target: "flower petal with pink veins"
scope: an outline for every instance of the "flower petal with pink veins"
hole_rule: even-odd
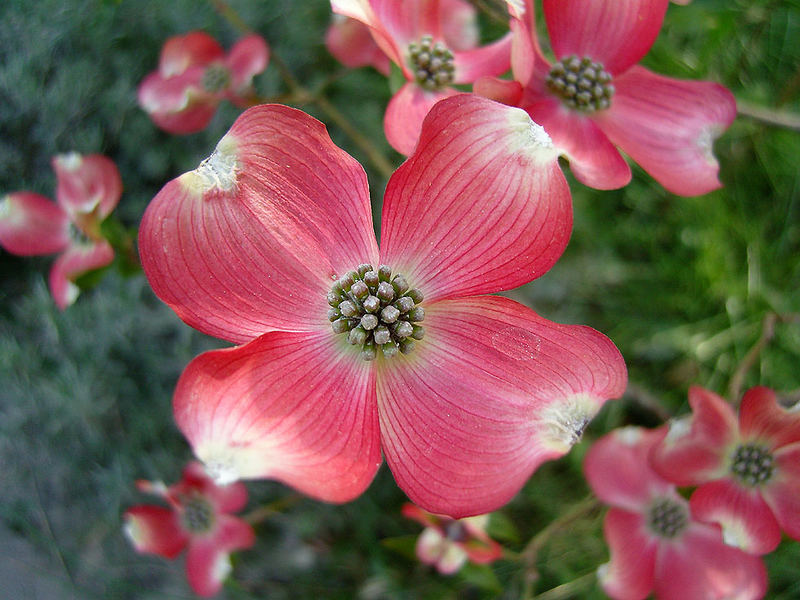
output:
[[[165,131],[175,134],[189,134],[203,130],[212,119],[219,103],[219,97],[202,91],[201,80],[205,67],[194,67],[178,76],[165,79],[158,73],[152,73],[143,80],[137,91],[137,97],[140,105],[148,114],[155,124]]]
[[[62,311],[75,301],[79,293],[79,288],[73,283],[77,278],[86,272],[106,266],[113,261],[114,253],[113,249],[105,240],[91,244],[80,243],[71,245],[59,256],[51,268],[49,276],[49,287],[56,304]]]
[[[695,490],[690,499],[692,514],[697,520],[719,524],[722,528],[724,538],[726,543],[753,554],[766,554],[775,549],[779,543],[781,536],[779,526],[769,507],[757,488],[745,488],[729,480],[718,480],[704,484]]]
[[[653,586],[656,553],[657,549],[657,539],[647,534],[644,518],[641,514],[616,508],[610,508],[604,520],[604,536],[611,552],[611,561],[598,568],[598,580],[606,593],[616,600],[642,600],[647,597]]]
[[[368,27],[358,20],[335,14],[333,21],[326,31],[325,40],[326,49],[340,62],[350,68],[356,68],[364,66],[372,66],[387,77],[390,73],[391,62],[387,56],[377,45],[373,39]]]
[[[84,156],[74,153],[55,156],[51,162],[57,177],[57,190],[56,195],[59,205],[70,214],[94,212],[98,220],[102,220],[110,214],[118,203],[122,193],[122,181],[117,167],[111,159],[97,154]]]
[[[368,486],[381,462],[373,370],[371,364],[360,360],[329,332],[320,334],[271,332],[243,346],[204,353],[190,363],[180,378],[174,397],[175,419],[197,456],[220,484],[239,479],[262,478],[276,479],[314,498],[334,502],[344,502],[355,498]]]
[[[577,179],[586,185],[598,189],[616,189],[627,185],[631,178],[630,168],[625,160],[606,135],[595,123],[592,118],[567,108],[555,97],[547,95],[543,96],[537,93],[531,94],[534,88],[528,87],[525,92],[521,105],[535,122],[540,124],[550,136],[557,150],[566,156],[570,164],[570,168]]]
[[[721,186],[718,177],[719,164],[713,154],[713,142],[732,122],[736,115],[736,104],[733,96],[727,89],[713,82],[680,80],[659,75],[635,65],[624,74],[614,79],[616,90],[609,109],[596,114],[593,118],[606,135],[655,179],[668,190],[681,196],[694,196],[704,194]]]
[[[179,519],[174,510],[160,506],[148,505],[140,505],[130,508],[124,515],[125,526],[124,530],[137,552],[154,554],[171,559],[176,557],[186,545],[188,537],[180,526]]]
[[[493,77],[481,77],[473,84],[473,93],[480,96],[511,106],[516,106],[522,98],[523,90],[522,85],[517,81],[501,79]]]
[[[646,467],[649,453],[652,447],[663,438],[666,430],[648,430],[636,427],[627,427],[615,430],[595,442],[587,452],[584,463],[584,472],[588,483],[594,493],[605,503],[634,512],[642,510],[654,496],[666,496],[670,494],[673,486]]]
[[[168,183],[148,206],[140,226],[139,241],[143,267],[153,289],[184,321],[208,334],[241,343],[272,329],[299,331],[330,331],[326,295],[335,278],[365,262],[377,265],[378,253],[372,225],[366,174],[360,165],[331,141],[323,124],[298,110],[278,105],[261,105],[245,111],[218,144],[215,152],[196,169]]]
[[[694,385],[689,391],[689,402],[692,409],[692,416],[679,418],[671,422],[669,432],[662,442],[654,447],[650,456],[651,466],[663,477],[681,486],[697,485],[727,475],[726,453],[737,438],[737,428],[736,417],[732,408],[727,402],[714,393]]]
[[[767,588],[767,576],[765,567],[759,558],[723,543],[716,528],[692,522],[679,543],[663,543],[659,549],[655,569],[655,597],[666,600],[755,600],[763,597]]]
[[[572,209],[569,188],[557,162],[557,154],[546,133],[521,110],[472,95],[461,95],[438,102],[425,121],[416,152],[390,177],[385,194],[382,225],[381,260],[406,276],[408,282],[422,291],[427,300],[495,292],[516,287],[544,274],[558,259],[567,243],[572,228]]]
[[[580,58],[586,56],[603,64],[604,68],[613,75],[620,74],[640,60],[649,50],[659,33],[668,4],[668,0],[600,0],[589,2],[585,0],[543,0],[544,14],[553,50],[558,60],[573,54]]]
[[[494,42],[477,48],[454,52],[455,78],[455,83],[460,84],[473,82],[481,76],[493,76],[502,74],[510,68],[510,57],[512,41],[512,37],[510,33]]]
[[[381,436],[385,457],[399,486],[423,509],[456,518],[489,512],[508,502],[540,463],[564,455],[579,439],[584,428],[606,399],[621,395],[627,382],[623,358],[608,339],[588,327],[558,325],[541,318],[529,309],[506,298],[489,296],[426,303],[425,336],[409,355],[401,355],[379,365],[377,383]]]
[[[795,405],[794,409],[787,409],[779,405],[775,392],[768,388],[760,386],[751,389],[746,392],[742,400],[739,416],[740,433],[743,438],[748,440],[756,438],[766,444],[770,449],[779,448],[785,445],[800,442],[800,405]]]
[[[762,495],[782,529],[791,537],[796,540],[800,540],[800,443],[795,443],[783,447],[775,452],[776,470],[772,480],[762,489]]]
[[[0,198],[0,245],[10,253],[22,256],[43,255],[63,251],[70,243],[69,230],[70,219],[62,208],[44,196],[28,192],[15,192]]]
[[[231,71],[231,95],[236,96],[246,91],[251,84],[254,76],[264,71],[268,63],[269,57],[269,49],[264,39],[258,35],[249,35],[238,41],[231,49],[225,60],[225,64]]]
[[[189,547],[186,558],[186,569],[187,579],[193,591],[199,596],[208,597],[215,595],[221,590],[222,584],[232,570],[229,553],[219,547],[215,538],[198,538],[193,540]]]
[[[429,91],[425,90],[415,83],[409,82],[402,86],[391,99],[384,115],[384,131],[388,142],[399,153],[409,155],[413,152],[417,144],[424,119],[435,104],[442,99],[461,93],[453,88],[447,88],[437,91]]]
[[[224,58],[224,50],[214,38],[202,31],[194,31],[184,35],[171,37],[165,43],[161,51],[159,65],[159,72],[165,78],[173,77],[181,74],[191,67],[196,66],[204,66],[214,61]]]

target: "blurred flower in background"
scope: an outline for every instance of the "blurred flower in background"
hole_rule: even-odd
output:
[[[194,592],[202,596],[211,596],[219,591],[224,580],[231,571],[230,552],[248,548],[255,543],[255,535],[250,525],[230,514],[242,509],[247,502],[247,489],[241,482],[223,486],[216,485],[205,473],[200,463],[192,462],[185,467],[181,481],[168,487],[159,482],[138,481],[137,486],[141,491],[161,496],[170,506],[136,505],[124,513],[124,531],[138,552],[155,554],[171,560],[187,547],[186,568],[187,578]]]
[[[109,158],[99,155],[82,156],[76,152],[55,156],[51,162],[57,178],[56,203],[39,194],[22,191],[5,195],[0,202],[0,245],[13,254],[27,256],[60,253],[50,272],[49,285],[51,293],[58,307],[63,310],[76,300],[80,290],[74,281],[86,272],[106,266],[113,261],[114,251],[101,232],[100,225],[116,206],[122,193],[122,182],[116,166]]]
[[[143,80],[138,89],[139,104],[159,127],[173,134],[187,134],[203,130],[211,120],[220,102],[225,98],[242,108],[251,104],[252,88],[252,78],[266,68],[269,57],[269,49],[263,38],[257,35],[250,35],[238,41],[227,54],[215,39],[203,32],[196,31],[168,39],[162,48],[158,70],[150,74]]]
[[[402,508],[403,515],[425,526],[416,543],[416,555],[423,563],[433,566],[441,573],[446,575],[455,573],[468,561],[479,564],[488,564],[501,557],[503,553],[502,547],[488,536],[485,530],[491,515],[487,514],[459,519],[455,519],[430,513],[410,503],[405,503]]]
[[[800,409],[781,407],[773,390],[765,387],[753,387],[743,397],[738,417],[730,404],[716,394],[699,387],[692,387],[688,393],[693,415],[672,422],[669,433],[660,445],[655,446],[651,459],[653,467],[663,476],[680,485],[699,485],[690,498],[693,514],[700,520],[720,524],[726,542],[753,553],[762,554],[773,551],[780,543],[782,530],[795,539],[800,539]]]
[[[685,499],[679,495],[674,484],[662,478],[649,467],[648,456],[651,450],[666,434],[666,428],[651,430],[632,427],[612,431],[594,443],[585,457],[584,470],[589,486],[601,500],[611,506],[604,520],[604,534],[611,551],[611,561],[598,569],[598,577],[605,592],[616,600],[641,600],[653,593],[661,600],[753,600],[764,596],[767,584],[765,567],[759,558],[724,543],[719,527],[699,522]]]

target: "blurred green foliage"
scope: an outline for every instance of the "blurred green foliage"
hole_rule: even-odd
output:
[[[671,196],[636,167],[633,182],[623,190],[601,193],[572,182],[576,227],[563,259],[541,279],[510,293],[554,321],[587,323],[611,336],[627,359],[632,386],[625,398],[608,404],[570,456],[542,467],[494,522],[493,531],[513,552],[589,493],[581,475],[581,460],[592,439],[621,424],[659,425],[662,413],[685,413],[687,387],[697,384],[725,394],[739,365],[761,335],[763,321],[771,312],[786,317],[744,378],[745,388],[760,383],[797,396],[800,324],[787,316],[800,313],[800,133],[741,116],[715,145],[725,188],[697,199]],[[180,565],[135,554],[121,534],[120,515],[129,505],[150,501],[133,490],[135,478],[175,480],[190,452],[171,420],[170,396],[179,373],[195,354],[222,345],[191,330],[153,296],[141,275],[122,276],[115,267],[64,314],[55,309],[45,285],[50,258],[21,259],[0,253],[0,470],[2,477],[0,549],[8,538],[24,539],[31,558],[19,558],[18,580],[3,584],[32,597],[32,580],[47,572],[59,598],[191,598]],[[136,228],[146,204],[167,180],[190,169],[208,154],[239,112],[225,104],[204,133],[174,137],[157,130],[136,104],[136,85],[155,67],[165,38],[195,29],[206,30],[229,48],[240,34],[209,3],[196,0],[6,0],[0,4],[0,192],[27,189],[53,197],[56,182],[49,163],[54,154],[71,151],[106,154],[118,164],[126,189],[110,231],[121,239]],[[258,526],[258,547],[235,557],[235,573],[221,598],[518,598],[529,580],[539,592],[579,578],[573,597],[602,598],[590,573],[609,557],[601,536],[600,511],[593,511],[551,534],[536,557],[534,574],[509,558],[489,567],[471,567],[448,579],[408,557],[409,543],[421,528],[399,516],[404,498],[384,466],[368,492],[350,505],[331,506],[300,498]],[[670,6],[663,32],[643,64],[666,75],[719,81],[750,106],[800,115],[800,9],[798,1],[696,0],[688,7]],[[386,79],[369,69],[345,71],[326,53],[321,39],[331,16],[327,2],[229,1],[245,22],[264,37],[302,86],[323,94],[396,165],[400,161],[383,140],[382,115],[390,94]],[[768,558],[772,598],[788,600],[800,596],[796,573],[800,544],[786,541]],[[279,483],[249,483],[252,507],[293,495]],[[267,97],[288,92],[275,67],[255,79],[259,92]],[[340,129],[329,123],[333,138],[366,165],[366,157]],[[376,207],[386,182],[367,164]],[[323,114],[311,104],[301,107],[321,118]],[[487,18],[493,36],[502,31]]]

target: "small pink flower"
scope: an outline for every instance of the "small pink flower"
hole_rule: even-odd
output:
[[[423,119],[433,105],[439,100],[460,93],[451,85],[471,83],[481,76],[501,74],[509,68],[511,35],[479,48],[474,7],[461,0],[331,0],[332,9],[336,13],[359,21],[368,27],[376,43],[390,60],[401,69],[407,82],[393,96],[387,108],[384,119],[384,128],[387,139],[392,147],[402,154],[409,155],[416,145]]]
[[[674,485],[658,476],[648,465],[648,453],[664,437],[667,429],[650,430],[631,427],[616,430],[600,439],[589,450],[584,461],[584,471],[590,487],[600,499],[611,506],[604,520],[604,534],[611,551],[611,560],[597,571],[604,591],[615,600],[638,600],[646,598],[652,591],[661,600],[750,600],[763,597],[767,587],[766,571],[760,559],[724,543],[719,527],[699,522],[686,500],[677,493]]]
[[[227,55],[217,41],[204,32],[196,31],[168,39],[162,49],[158,70],[148,75],[139,86],[138,93],[139,103],[157,125],[169,133],[184,134],[198,132],[205,128],[211,120],[220,102],[226,98],[238,106],[244,107],[250,104],[249,98],[252,94],[252,77],[266,69],[270,52],[265,41],[259,35],[250,35],[238,41]]]
[[[456,520],[445,516],[432,514],[410,503],[406,503],[402,508],[403,515],[425,526],[417,541],[416,554],[423,563],[433,566],[441,573],[446,575],[455,573],[468,561],[479,564],[488,564],[501,557],[503,553],[502,547],[488,536],[486,529],[490,515],[486,514]]]
[[[800,408],[786,409],[779,404],[773,391],[764,387],[751,388],[743,397],[738,417],[731,406],[715,394],[698,386],[689,390],[689,401],[693,411],[692,417],[674,421],[665,440],[654,449],[651,459],[653,466],[659,473],[680,485],[699,485],[690,499],[693,512],[700,520],[721,524],[726,542],[759,555],[770,552],[780,543],[782,529],[792,538],[800,540]]]
[[[52,163],[57,179],[56,203],[41,195],[25,191],[8,194],[0,200],[0,245],[13,254],[24,256],[60,253],[50,272],[49,286],[57,306],[63,310],[76,300],[80,290],[73,282],[84,273],[108,265],[113,259],[113,249],[100,233],[100,223],[115,209],[122,192],[122,184],[118,170],[111,160],[101,155],[82,156],[76,153],[54,156]]]
[[[591,328],[554,324],[508,298],[484,295],[518,286],[546,272],[562,253],[571,231],[571,198],[555,152],[545,133],[521,110],[468,94],[438,102],[426,119],[417,150],[390,178],[384,196],[380,250],[373,229],[366,173],[359,164],[332,142],[323,125],[299,110],[272,104],[246,110],[200,167],[167,184],[146,209],[139,233],[143,269],[156,293],[191,326],[241,345],[203,354],[190,363],[179,380],[174,399],[175,420],[199,457],[222,482],[243,478],[274,478],[318,499],[342,503],[357,496],[369,485],[384,455],[398,483],[415,503],[432,512],[458,517],[490,512],[509,500],[540,463],[565,454],[606,399],[621,395],[627,382],[623,359],[609,340]]]
[[[169,487],[161,483],[138,481],[136,486],[142,491],[159,495],[169,504],[169,508],[153,505],[136,505],[124,513],[125,532],[138,552],[155,554],[172,560],[187,547],[186,570],[188,581],[196,594],[210,597],[218,592],[231,569],[229,556],[232,551],[248,548],[254,544],[255,536],[251,526],[244,521],[230,515],[244,508],[247,501],[247,490],[241,482],[219,487],[207,476],[199,463],[192,462],[185,467],[181,481]]]
[[[485,78],[475,84],[475,92],[523,108],[549,133],[559,151],[569,159],[571,168],[577,179],[587,185],[599,189],[619,188],[630,182],[631,170],[617,147],[629,156],[669,191],[684,196],[701,195],[719,187],[717,159],[713,156],[713,140],[730,125],[736,114],[735,100],[727,89],[713,82],[679,80],[658,75],[636,64],[647,53],[660,31],[669,0],[543,0],[544,13],[556,62],[552,64],[545,58],[538,44],[531,0],[527,0],[525,11],[516,11],[511,26],[514,37],[512,66],[515,82]]]

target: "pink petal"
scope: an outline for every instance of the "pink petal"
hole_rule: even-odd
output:
[[[195,31],[184,35],[171,37],[165,43],[160,54],[159,71],[164,78],[173,77],[182,73],[192,66],[205,66],[214,61],[224,58],[224,51],[217,41],[207,34],[200,31]]]
[[[719,165],[713,154],[713,142],[734,120],[736,113],[735,99],[727,89],[712,82],[679,80],[658,75],[636,65],[614,81],[616,91],[608,110],[597,113],[594,120],[607,136],[665,188],[678,195],[691,196],[703,194],[719,187],[718,173]]]
[[[621,355],[609,340],[590,328],[554,324],[507,298],[486,296],[425,304],[425,336],[411,354],[382,363],[378,372],[378,405],[384,454],[399,486],[423,509],[456,518],[489,512],[508,502],[540,463],[563,455],[577,442],[586,424],[607,398],[621,395],[627,381]]]
[[[338,15],[334,15],[334,19],[327,31],[325,37],[325,45],[328,50],[339,62],[350,68],[357,68],[363,66],[372,66],[384,75],[388,76],[391,68],[391,62],[384,52],[379,48],[373,39],[368,27],[361,22],[351,18]]]
[[[663,477],[681,486],[696,485],[723,476],[727,473],[727,452],[738,437],[736,418],[730,405],[714,393],[694,385],[689,391],[689,402],[692,409],[692,417],[675,420],[671,423],[669,432],[661,444],[657,445],[650,454],[651,466]]]
[[[764,486],[762,493],[764,499],[770,508],[781,528],[793,539],[800,540],[800,443],[795,443],[783,447],[775,452],[776,468],[774,479]]]
[[[131,507],[124,515],[125,532],[138,553],[153,553],[171,559],[176,557],[186,545],[188,538],[181,528],[177,514],[172,510],[161,506],[145,505]]]
[[[248,523],[241,519],[224,514],[217,516],[218,521],[214,529],[213,536],[216,547],[222,550],[230,552],[251,547],[255,542],[256,538],[253,529]]]
[[[52,165],[57,177],[57,201],[69,214],[94,212],[97,220],[102,220],[109,215],[118,203],[122,193],[122,181],[118,170],[113,161],[104,156],[96,154],[85,156],[73,153],[53,157]]]
[[[59,256],[51,268],[49,276],[49,285],[51,293],[57,306],[63,311],[77,299],[80,290],[73,282],[84,273],[109,265],[113,260],[114,254],[113,248],[105,241],[89,244],[80,243],[71,245]]]
[[[411,154],[417,145],[423,121],[435,103],[445,98],[460,93],[451,87],[435,92],[425,90],[415,83],[409,82],[402,86],[389,102],[384,117],[384,130],[388,143],[398,152],[405,155]]]
[[[572,217],[570,193],[549,138],[523,111],[472,95],[460,95],[437,103],[425,121],[417,151],[390,177],[385,194],[382,227],[382,261],[405,275],[410,284],[420,289],[428,300],[493,292],[516,287],[545,273],[561,255],[571,233]]]
[[[618,75],[639,61],[649,50],[659,33],[668,4],[668,0],[599,0],[592,2],[581,0],[544,0],[543,8],[553,50],[558,59],[573,54],[579,57],[587,56],[600,63],[613,75]]]
[[[780,529],[769,507],[765,502],[758,488],[745,488],[729,480],[718,480],[701,485],[692,495],[690,501],[693,517],[700,521],[717,523],[722,527],[724,539],[729,545],[736,546],[750,553],[757,554],[765,554],[775,549],[780,541]]]
[[[455,78],[455,84],[470,83],[482,76],[490,76],[499,75],[510,69],[510,57],[512,41],[511,33],[494,42],[474,49],[454,52]]]
[[[237,512],[246,506],[248,496],[246,486],[241,482],[236,482],[226,485],[217,485],[207,473],[202,463],[193,460],[184,468],[182,482],[170,488],[171,496],[185,495],[194,490],[198,491],[211,500],[219,513],[230,513]]]
[[[476,47],[479,42],[479,34],[477,18],[477,11],[472,4],[464,0],[440,0],[439,5],[439,21],[441,25],[441,33],[445,43],[452,51],[461,51]]]
[[[245,342],[271,329],[329,331],[326,296],[335,278],[365,262],[377,263],[378,253],[372,226],[366,176],[361,165],[332,143],[323,125],[299,110],[277,105],[261,105],[243,112],[209,158],[196,169],[167,184],[150,204],[144,216],[139,233],[140,252],[145,273],[157,295],[170,305],[187,323],[209,334],[236,342]]]
[[[202,89],[201,80],[204,67],[194,67],[178,76],[165,79],[159,73],[152,73],[143,80],[138,89],[138,102],[158,127],[172,134],[189,134],[203,130],[213,118],[219,103],[219,97],[205,93]]]
[[[273,332],[264,335],[244,346],[208,352],[193,360],[182,374],[175,393],[174,408],[176,421],[197,455],[220,484],[238,479],[269,478],[281,481],[312,497],[333,502],[343,502],[355,498],[368,486],[381,461],[374,387],[374,375],[369,363],[360,360],[355,353],[344,350],[331,331],[318,334]]]
[[[522,97],[523,89],[519,82],[500,79],[492,77],[482,77],[475,82],[473,86],[473,92],[477,95],[511,106],[517,106]]]
[[[187,579],[194,593],[200,596],[209,597],[218,593],[231,570],[231,566],[228,552],[218,547],[214,539],[201,539],[192,540],[186,558],[186,567]]]
[[[766,444],[770,449],[777,448],[800,441],[800,411],[797,406],[792,410],[784,408],[779,404],[774,391],[768,388],[759,386],[751,389],[746,392],[742,400],[739,416],[739,423],[741,436],[746,439],[757,439]]]
[[[567,108],[554,96],[534,94],[530,85],[526,90],[520,106],[525,109],[532,119],[541,125],[550,136],[556,148],[569,159],[571,171],[580,182],[596,189],[614,189],[623,187],[629,183],[631,178],[631,171],[625,160],[611,142],[590,117]]]
[[[723,543],[716,528],[692,522],[680,543],[661,543],[655,569],[655,597],[667,600],[753,600],[764,597],[767,587],[766,569],[760,559]]]
[[[230,86],[232,95],[240,95],[245,92],[252,82],[253,77],[265,70],[269,59],[269,49],[264,39],[258,35],[249,35],[238,41],[231,49],[225,60],[225,64],[231,71],[232,80]]]
[[[0,245],[10,253],[22,256],[41,255],[59,252],[66,248],[70,241],[69,234],[69,218],[59,206],[44,196],[28,192],[15,192],[0,198]]]
[[[643,516],[636,512],[630,512],[616,508],[610,508],[604,520],[604,536],[611,552],[611,562],[601,566],[598,572],[598,579],[605,592],[616,600],[642,600],[647,597],[653,586],[657,541],[653,536],[647,534]]]
[[[633,512],[642,511],[654,496],[664,496],[670,494],[674,487],[651,470],[648,465],[648,453],[663,437],[666,432],[663,428],[658,430],[648,430],[636,427],[627,427],[615,430],[596,441],[589,450],[584,460],[584,472],[588,483],[594,493],[605,503]]]
[[[544,79],[549,71],[551,66],[542,53],[538,41],[535,22],[535,11],[530,1],[527,0],[524,12],[520,14],[517,10],[513,9],[509,1],[509,12],[513,17],[510,22],[510,27],[512,35],[511,66],[515,80],[526,86],[537,85],[544,89]]]

